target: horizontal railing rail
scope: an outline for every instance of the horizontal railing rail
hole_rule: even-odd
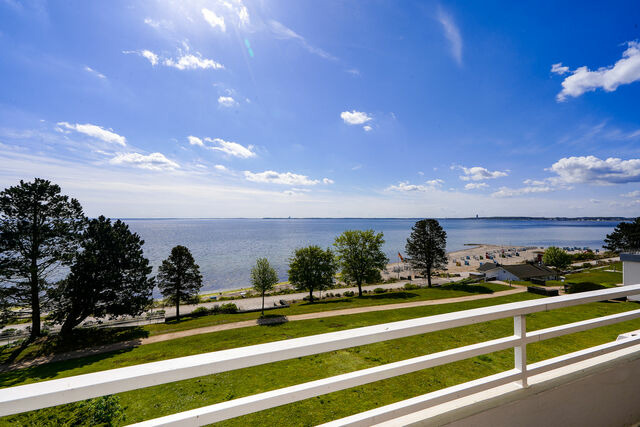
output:
[[[633,319],[640,318],[640,309],[530,332],[526,332],[526,315],[534,313],[599,301],[640,294],[640,284],[575,294],[492,306],[341,331],[172,359],[13,387],[0,389],[0,416],[4,416],[81,400],[258,365],[463,326],[509,317],[514,317],[514,335],[431,354],[228,401],[143,422],[141,425],[199,425],[208,424],[313,397],[509,348],[515,348],[514,369],[509,371],[442,390],[372,411],[372,418],[365,413],[351,420],[343,419],[345,424],[363,425],[395,416],[500,385],[515,381],[526,387],[528,376],[639,343],[640,339],[636,337],[599,346],[533,364],[526,364],[526,344]]]

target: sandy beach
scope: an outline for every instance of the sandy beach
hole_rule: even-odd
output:
[[[542,253],[543,249],[535,246],[516,246],[485,244],[469,244],[467,249],[450,252],[448,254],[447,272],[452,273],[467,273],[471,271],[475,271],[481,264],[494,261],[501,264],[519,264],[528,261],[536,260],[538,253]],[[387,265],[387,269],[383,273],[383,279],[397,276],[400,268],[400,276],[414,275],[419,273],[413,271],[406,262],[395,262]]]

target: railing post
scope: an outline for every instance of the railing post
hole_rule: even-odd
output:
[[[516,315],[514,318],[514,336],[521,338],[520,343],[521,344],[514,346],[515,369],[523,373],[520,380],[522,387],[528,387],[527,378],[527,369],[526,336],[526,319],[525,315]]]

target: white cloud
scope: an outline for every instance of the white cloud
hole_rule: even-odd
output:
[[[453,18],[441,8],[438,9],[438,19],[443,28],[445,36],[448,40],[450,44],[451,53],[458,65],[462,65],[462,51],[463,43],[459,28],[457,26],[453,20]]]
[[[464,188],[467,190],[471,190],[478,189],[487,188],[488,186],[489,185],[483,182],[479,182],[481,183],[470,183],[466,184]]]
[[[373,128],[369,125],[365,125],[364,127],[363,125],[363,129],[367,132],[371,131],[372,129]]]
[[[605,161],[594,156],[581,156],[577,157],[562,158],[551,166],[550,170],[559,176],[555,179],[563,183],[617,184],[621,183],[640,182],[640,159],[634,159],[624,160],[617,158],[607,158]]]
[[[244,27],[250,24],[250,19],[248,10],[241,0],[221,0],[221,4],[227,8],[230,11],[234,13],[237,19],[240,26]]]
[[[145,18],[144,21],[144,23],[152,27],[157,29],[160,27],[160,23],[157,21],[153,20],[150,18]]]
[[[158,55],[149,50],[143,50],[139,53],[150,62],[152,66],[154,66],[158,64]]]
[[[608,92],[615,91],[620,85],[627,84],[640,80],[640,43],[636,41],[631,41],[627,43],[627,48],[623,53],[621,59],[617,61],[614,65],[606,67],[602,67],[594,71],[590,70],[587,66],[580,67],[573,71],[570,71],[571,75],[565,78],[562,84],[562,90],[557,96],[558,101],[565,101],[568,96],[577,97],[587,92],[601,88]],[[563,69],[568,67],[562,67],[557,70]]]
[[[528,186],[537,186],[546,185],[548,184],[548,180],[539,180],[527,179],[523,181],[524,184]]]
[[[622,197],[633,198],[640,197],[640,190],[636,190],[628,193],[622,194],[621,195]]]
[[[213,150],[220,151],[235,157],[246,159],[247,158],[255,157],[257,155],[253,150],[254,146],[250,145],[246,147],[242,145],[235,142],[227,141],[220,138],[205,138],[206,141],[218,144],[218,146],[206,147]]]
[[[463,167],[461,165],[460,169],[462,169],[465,175],[460,177],[461,180],[468,181],[478,181],[497,178],[504,177],[508,175],[508,171],[490,171],[483,167],[478,166],[469,168]]]
[[[143,169],[160,171],[161,170],[173,170],[179,168],[179,165],[175,162],[166,158],[163,154],[156,152],[148,155],[144,155],[139,153],[119,153],[109,161],[111,164],[122,165],[129,165]]]
[[[203,147],[204,145],[203,141],[199,138],[191,135],[187,137],[190,144],[191,145],[195,145]]]
[[[72,130],[109,143],[117,144],[122,146],[126,146],[126,138],[110,130],[105,129],[97,125],[89,124],[71,124],[67,122],[58,122],[57,126]]]
[[[432,191],[443,185],[444,181],[440,179],[436,179],[432,180],[426,181],[424,185],[409,184],[409,181],[401,181],[396,185],[392,185],[386,188],[386,191],[407,192],[425,192]]]
[[[281,173],[269,170],[259,173],[253,173],[249,171],[244,171],[245,178],[249,181],[261,183],[265,183],[289,185],[299,185],[306,186],[318,184],[321,181],[310,179],[308,176],[297,174],[290,172]]]
[[[552,64],[551,72],[556,74],[561,75],[565,74],[569,72],[569,67],[561,65],[563,64],[561,63],[555,63],[557,64]]]
[[[535,193],[546,193],[555,190],[551,187],[547,186],[531,186],[515,189],[506,187],[502,187],[497,191],[491,194],[494,197],[512,197],[530,194]]]
[[[272,19],[269,24],[272,32],[277,38],[284,39],[289,39],[296,40],[302,47],[308,51],[325,59],[332,60],[336,60],[337,58],[322,49],[313,46],[308,43],[305,38],[295,32],[281,23]]]
[[[323,178],[322,182],[325,184],[334,184],[334,181],[331,179],[327,178]]]
[[[103,74],[95,70],[88,66],[86,66],[85,65],[84,70],[90,73],[95,75],[101,79],[106,79],[106,76]]]
[[[214,168],[219,171],[228,171],[228,168],[223,165],[221,165],[217,164],[219,165],[214,165]]]
[[[207,23],[213,28],[219,27],[222,32],[226,32],[226,27],[224,17],[219,16],[212,11],[204,7],[201,11],[204,18]]]
[[[223,65],[211,59],[203,58],[200,53],[194,54],[184,54],[176,59],[168,58],[164,60],[163,64],[170,67],[173,67],[180,70],[205,69],[224,69]]]
[[[229,96],[220,96],[218,99],[218,104],[224,107],[232,107],[238,104],[233,97]]]
[[[353,125],[360,125],[368,122],[372,120],[372,117],[366,113],[354,110],[350,111],[345,111],[340,114],[340,116],[346,124]]]

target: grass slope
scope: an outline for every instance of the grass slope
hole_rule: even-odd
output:
[[[513,324],[510,318],[290,360],[127,392],[119,395],[126,410],[126,423],[135,422],[287,386],[505,336],[513,334]],[[130,351],[46,365],[0,375],[0,385],[7,386],[69,376],[174,357],[326,332],[503,303],[538,298],[530,294],[516,294],[498,298],[457,303],[295,322],[273,327],[255,327],[184,338],[140,347]],[[310,399],[227,421],[221,425],[313,425],[509,369],[513,368],[513,352],[509,350],[478,357]],[[619,333],[640,328],[640,319],[528,345],[528,361],[533,362],[613,340]],[[639,308],[635,303],[593,303],[549,312],[537,313],[527,316],[527,330],[534,330]],[[0,420],[0,425],[35,425],[74,409],[70,404]]]
[[[42,356],[118,342],[143,338],[150,336],[198,328],[260,318],[260,312],[251,313],[223,314],[196,317],[185,317],[179,322],[172,322],[127,328],[83,329],[76,329],[72,337],[65,339],[55,336],[42,339],[17,350],[15,347],[7,346],[0,347],[0,363],[17,362]],[[455,284],[432,288],[424,288],[408,291],[397,291],[380,294],[367,294],[361,297],[327,299],[312,303],[302,302],[294,303],[288,308],[272,310],[268,314],[291,315],[334,310],[408,302],[461,297],[477,294],[484,294],[511,289],[507,286],[491,283],[479,285],[465,285]]]

